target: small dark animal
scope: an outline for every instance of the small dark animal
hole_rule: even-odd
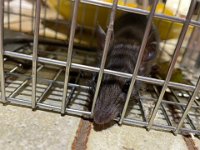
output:
[[[147,22],[147,17],[142,15],[134,14],[125,14],[115,21],[114,29],[114,33],[112,37],[106,63],[105,68],[108,69],[132,74],[134,70],[140,48],[146,26]],[[99,94],[96,103],[94,111],[94,122],[97,124],[105,124],[109,122],[119,116],[123,109],[131,79],[127,79],[119,77],[112,75],[104,74],[100,88]],[[140,68],[138,74],[143,76],[149,74],[152,65],[152,61],[156,58],[157,53],[159,44],[159,36],[158,36],[154,26],[152,25],[151,32],[150,32]],[[98,44],[101,50],[103,49],[105,41],[105,32],[98,26],[97,33]],[[140,82],[136,81],[134,89],[132,95],[136,100],[138,97],[138,91],[140,88]],[[93,79],[93,95],[94,93],[95,86],[97,79],[97,73]],[[100,58],[102,54],[102,50],[100,56]]]

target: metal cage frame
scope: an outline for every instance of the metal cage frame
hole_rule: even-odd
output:
[[[36,0],[36,6],[34,27],[33,50],[32,56],[15,52],[8,51],[4,51],[4,11],[4,0],[0,0],[0,62],[1,102],[5,103],[9,102],[15,104],[19,104],[29,106],[33,109],[39,108],[57,111],[64,115],[65,114],[71,114],[84,115],[92,117],[103,74],[109,74],[126,78],[131,78],[131,82],[121,117],[116,120],[121,124],[135,125],[147,128],[148,130],[152,129],[159,129],[173,132],[175,135],[182,132],[193,133],[199,135],[200,130],[192,124],[192,129],[184,128],[182,126],[186,118],[193,122],[188,115],[188,113],[191,107],[200,108],[200,106],[194,103],[200,89],[200,77],[198,80],[196,85],[189,85],[170,81],[171,76],[176,62],[185,36],[189,25],[196,27],[200,27],[200,22],[191,19],[194,11],[197,0],[192,0],[190,6],[186,19],[155,13],[156,7],[158,3],[158,0],[154,0],[151,11],[147,11],[141,9],[118,6],[118,0],[114,0],[112,5],[98,1],[88,0],[75,0],[72,16],[68,49],[67,61],[62,61],[38,56],[38,47],[40,24],[41,0]],[[115,18],[115,14],[117,9],[133,13],[148,15],[148,22],[146,26],[145,32],[134,72],[131,74],[105,69],[104,68],[107,56],[109,43],[110,41]],[[73,41],[77,22],[76,21],[78,13],[78,9],[79,3],[85,3],[91,5],[97,5],[101,7],[106,7],[111,8],[111,12],[108,30],[106,34],[106,41],[100,67],[94,67],[76,63],[72,63],[72,54],[74,45]],[[156,18],[169,20],[174,22],[183,23],[183,26],[172,58],[168,72],[165,80],[148,77],[139,76],[137,75],[147,41],[147,38],[150,31],[152,19]],[[14,98],[14,96],[27,81],[26,79],[8,98],[6,95],[6,89],[4,65],[4,56],[7,56],[32,61],[32,97],[31,101]],[[91,111],[86,111],[78,110],[66,107],[69,102],[69,95],[67,93],[69,86],[80,87],[78,88],[88,89],[88,87],[69,83],[69,74],[71,68],[76,69],[93,72],[98,72],[98,78]],[[131,119],[125,117],[131,94],[136,80],[163,87],[159,95],[149,120],[146,119],[142,121]],[[40,101],[51,87],[53,82],[55,82],[57,76],[60,72],[56,75],[54,79],[48,82],[48,86],[39,100],[36,100],[36,88],[38,79],[37,78],[37,73],[41,68],[41,66],[38,67],[37,63],[42,63],[66,68],[65,69],[65,78],[63,83],[60,84],[63,86],[63,94],[61,107],[51,105],[42,103]],[[163,97],[168,87],[169,88],[184,90],[192,93],[191,97],[187,104],[176,103],[177,105],[182,107],[183,113],[177,126],[173,126],[166,114],[168,125],[155,124],[154,121],[160,107],[164,110],[162,104],[164,102],[169,104],[170,102],[163,100]],[[145,114],[143,118],[146,118]]]

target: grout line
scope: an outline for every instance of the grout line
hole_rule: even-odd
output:
[[[89,137],[92,127],[92,126],[91,122],[88,121],[81,118],[76,134],[76,135],[73,142],[71,149],[74,150],[86,150],[87,148],[88,137]]]
[[[196,145],[194,140],[193,140],[191,136],[183,136],[183,138],[187,146],[188,150],[199,150],[199,149]]]

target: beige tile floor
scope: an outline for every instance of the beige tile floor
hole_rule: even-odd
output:
[[[5,150],[14,150],[12,149],[22,150],[26,149],[31,150],[39,149],[44,150],[44,149],[53,150],[57,149],[62,150],[71,149],[73,143],[76,135],[77,130],[79,126],[80,118],[75,117],[71,116],[66,116],[62,117],[58,114],[39,110],[33,112],[31,109],[17,106],[10,106],[12,105],[4,106],[1,103],[0,108],[0,149]],[[121,128],[117,125],[114,126],[105,130],[101,131],[97,131],[93,130],[93,125],[88,137],[86,145],[88,150],[105,150],[103,149],[120,150],[122,149],[127,150],[185,150],[190,149],[181,135],[176,136],[172,135],[174,134],[157,131],[153,131],[147,132],[145,129],[123,125]],[[200,141],[195,138],[193,143],[193,147],[200,148]]]

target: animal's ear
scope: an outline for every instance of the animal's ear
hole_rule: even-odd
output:
[[[99,45],[97,45],[102,51],[104,48],[106,36],[106,33],[105,32],[99,24],[96,29],[97,43]],[[110,43],[110,45],[112,45],[114,41],[114,32],[112,32]]]
[[[103,29],[102,29],[100,25],[98,25],[96,29],[97,41],[98,46],[97,44],[97,46],[102,50],[103,50],[105,43],[106,34]]]

